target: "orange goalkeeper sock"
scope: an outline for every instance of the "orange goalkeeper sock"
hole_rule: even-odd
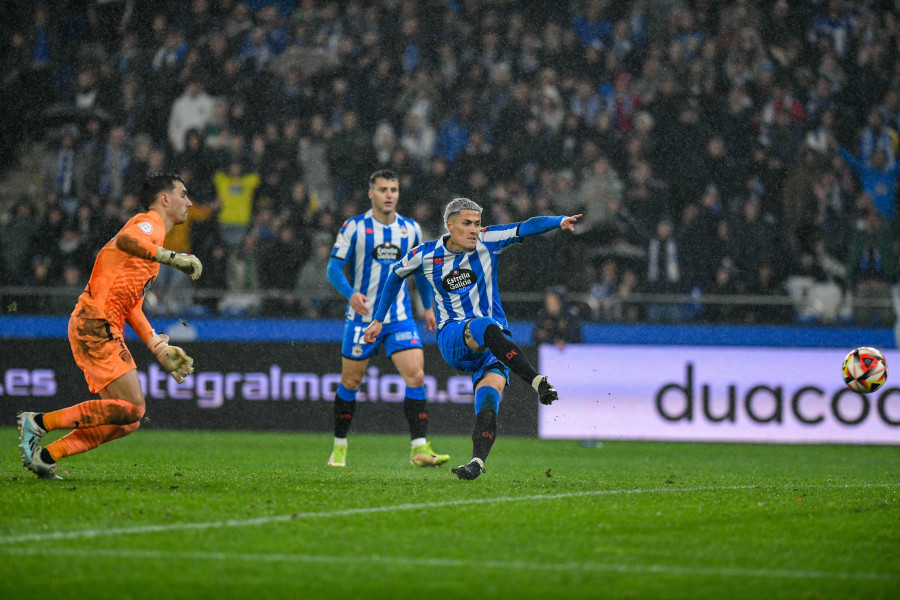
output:
[[[140,425],[140,421],[126,425],[104,425],[82,429],[77,429],[65,436],[47,445],[45,449],[56,462],[65,457],[85,452],[105,443],[119,438],[129,434],[136,430]]]
[[[66,408],[56,411],[43,414],[44,427],[47,431],[59,429],[75,429],[92,428],[104,425],[128,425],[139,421],[145,412],[143,407],[118,399],[109,400],[91,400]]]

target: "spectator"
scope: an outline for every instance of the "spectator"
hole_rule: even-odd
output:
[[[31,258],[30,251],[32,240],[39,229],[39,224],[36,217],[33,203],[28,198],[21,198],[12,208],[11,217],[0,229],[2,233],[2,240],[0,244],[2,251],[3,272],[6,276],[6,283],[13,285],[21,285],[31,268],[30,260]]]
[[[253,316],[260,314],[262,302],[262,295],[260,291],[259,264],[259,239],[248,231],[241,239],[240,247],[237,251],[228,253],[227,274],[227,290],[219,302],[218,309],[221,313],[234,316],[245,315]]]
[[[566,289],[560,286],[546,290],[544,294],[544,303],[534,321],[533,340],[534,344],[552,344],[561,350],[568,344],[581,343],[582,338],[581,325],[581,318],[577,309],[568,302]]]
[[[262,309],[265,315],[279,317],[296,316],[300,313],[297,297],[294,293],[297,277],[305,257],[308,256],[308,249],[299,241],[293,228],[288,226],[280,226],[274,237],[263,246],[258,259],[259,281],[261,287],[270,293],[263,301]]]
[[[648,263],[646,284],[644,288],[648,293],[659,294],[677,294],[682,292],[681,279],[681,272],[678,253],[678,245],[673,233],[673,225],[669,219],[663,219],[658,222],[655,235],[650,238],[647,255]],[[682,320],[681,306],[676,303],[653,303],[647,306],[647,316],[650,321],[660,323],[676,323]]]
[[[407,117],[405,127],[399,141],[400,146],[404,148],[421,171],[426,170],[433,153],[436,137],[435,130],[423,118],[418,112],[411,112]]]
[[[873,166],[872,162],[874,151],[879,148],[886,153],[886,165],[890,168],[894,167],[898,144],[898,132],[885,124],[882,112],[877,107],[871,109],[868,113],[865,127],[860,131],[859,148],[857,157],[865,166]]]
[[[886,224],[884,216],[877,210],[869,210],[863,217],[863,227],[855,233],[851,244],[847,267],[849,281],[857,301],[854,312],[855,322],[859,325],[891,326],[896,318],[891,305],[891,286],[897,282],[898,264],[894,248],[894,238]]]
[[[740,313],[740,305],[734,302],[734,298],[740,291],[733,277],[733,271],[728,265],[723,263],[716,266],[714,279],[712,285],[707,289],[707,294],[716,297],[714,302],[707,303],[704,307],[705,316],[708,322],[717,324],[726,323],[735,323]]]
[[[110,128],[105,146],[97,153],[92,156],[92,163],[87,165],[85,183],[83,194],[97,194],[113,200],[120,200],[124,194],[130,168],[131,159],[126,130],[123,125],[115,125]]]
[[[74,147],[77,140],[77,130],[73,127],[66,127],[60,134],[58,144],[45,152],[41,169],[41,192],[44,197],[53,195],[64,205],[70,205],[77,204],[76,174],[78,170],[75,162],[80,160]]]
[[[763,304],[751,303],[744,307],[742,322],[748,324],[773,324],[777,325],[788,324],[792,321],[792,309],[788,303],[789,299],[783,288],[779,283],[775,270],[769,262],[760,262],[745,291],[749,295],[766,297],[771,300],[771,304]]]
[[[308,319],[335,318],[341,316],[345,302],[343,298],[329,281],[327,275],[327,268],[333,243],[331,236],[325,232],[320,232],[315,235],[313,243],[313,255],[302,267],[298,274],[295,289],[297,295],[300,299],[301,316]]]
[[[360,172],[370,172],[375,161],[371,140],[360,127],[357,115],[353,110],[346,112],[341,119],[341,127],[328,144],[328,162],[329,170],[333,179],[335,204],[339,207],[347,203],[351,196],[353,182]]]
[[[594,163],[591,170],[584,177],[577,191],[578,202],[581,208],[578,212],[583,212],[585,216],[582,231],[591,235],[592,239],[601,241],[608,240],[612,233],[619,230],[621,224],[619,220],[623,202],[624,184],[606,156],[600,156]]]
[[[218,216],[220,231],[227,246],[232,250],[237,249],[243,236],[250,224],[253,211],[255,193],[260,184],[260,177],[258,173],[245,173],[243,161],[234,157],[229,164],[227,172],[218,171],[212,176],[217,195],[217,200],[220,205]]]
[[[328,153],[331,137],[331,131],[326,128],[324,118],[321,114],[315,114],[310,120],[308,133],[301,136],[298,148],[298,162],[302,169],[304,176],[304,181],[312,197],[316,198],[320,206],[330,209],[335,209],[333,185],[329,164]]]
[[[889,224],[893,223],[896,207],[897,190],[896,181],[900,172],[900,163],[895,162],[893,167],[888,166],[888,153],[883,147],[877,147],[873,150],[870,167],[855,157],[846,150],[838,145],[832,138],[831,146],[837,149],[838,153],[850,166],[859,178],[862,191],[872,196],[875,208]]]
[[[212,119],[215,101],[203,89],[202,83],[195,79],[187,83],[183,94],[176,99],[172,106],[168,127],[168,141],[171,147],[177,154],[185,151],[185,134],[191,129],[203,130]]]

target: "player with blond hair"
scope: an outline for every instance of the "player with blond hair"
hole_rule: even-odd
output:
[[[497,270],[500,253],[528,237],[556,230],[574,231],[575,224],[582,215],[533,217],[523,222],[482,227],[482,206],[467,198],[456,198],[448,203],[443,214],[447,235],[412,248],[399,262],[393,265],[384,283],[374,315],[362,338],[368,344],[381,334],[385,316],[401,288],[403,280],[411,275],[423,276],[433,289],[438,323],[438,345],[447,364],[461,372],[470,373],[475,393],[475,424],[473,432],[473,457],[471,461],[451,470],[459,479],[474,480],[484,472],[484,464],[497,433],[497,419],[501,398],[511,371],[534,388],[541,403],[547,405],[557,400],[558,394],[546,376],[539,374],[525,356],[520,347],[513,342],[499,295]]]
[[[178,175],[150,173],[143,182],[138,198],[145,211],[133,217],[98,253],[89,281],[69,320],[68,335],[75,361],[84,374],[90,391],[100,396],[100,400],[90,400],[59,410],[45,413],[19,412],[20,448],[24,466],[40,478],[57,479],[57,460],[84,452],[133,432],[138,428],[146,407],[134,360],[124,342],[123,331],[125,321],[156,356],[165,369],[180,383],[193,371],[193,361],[181,348],[167,344],[169,337],[153,330],[142,309],[144,295],[158,275],[161,263],[177,268],[197,280],[202,272],[201,262],[193,255],[175,252],[162,247],[165,236],[174,226],[185,222],[192,204],[183,181]],[[60,429],[74,430],[43,448],[39,445],[46,432]]]

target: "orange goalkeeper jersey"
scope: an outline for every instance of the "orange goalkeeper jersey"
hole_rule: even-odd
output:
[[[143,296],[159,273],[160,265],[148,256],[144,258],[125,252],[117,247],[116,239],[123,235],[138,240],[142,250],[152,246],[157,247],[163,244],[166,232],[162,218],[155,210],[135,215],[101,250],[96,259],[87,287],[80,297],[73,314],[85,319],[97,318],[105,320],[114,329],[122,331],[126,318],[142,300]]]

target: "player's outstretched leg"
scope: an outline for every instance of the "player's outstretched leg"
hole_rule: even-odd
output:
[[[497,413],[500,401],[500,392],[496,389],[486,385],[476,388],[475,401],[476,418],[472,436],[473,444],[473,457],[471,461],[452,470],[452,473],[462,480],[473,480],[485,472],[484,464],[495,440],[497,428]]]
[[[541,403],[547,405],[558,399],[558,394],[546,376],[539,375],[523,353],[520,347],[510,340],[493,319],[486,317],[480,317],[469,322],[467,329],[475,343],[490,350],[493,355],[513,372],[533,387],[538,394]]]
[[[349,432],[356,406],[356,395],[358,391],[349,389],[341,384],[338,388],[334,403],[334,446],[326,466],[341,467],[346,467],[347,451],[347,436]]]
[[[117,439],[132,432],[138,428],[145,411],[144,407],[120,399],[103,399],[87,401],[61,410],[46,413],[23,413],[19,414],[20,446],[24,466],[40,478],[61,479],[56,475],[57,461],[62,458],[90,450],[103,443]],[[39,444],[46,432],[59,429],[75,429],[70,433],[41,449]]]

